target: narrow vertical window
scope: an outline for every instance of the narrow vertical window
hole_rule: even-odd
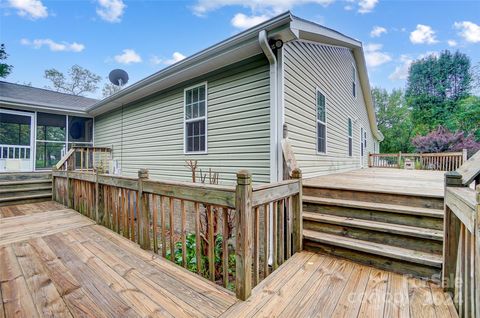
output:
[[[353,97],[356,97],[356,70],[354,66],[352,64],[352,91]]]
[[[317,153],[326,153],[326,103],[325,96],[321,92],[317,90],[317,96],[316,100],[317,108]]]
[[[364,139],[363,141],[364,135],[364,130],[362,126],[360,134],[360,147],[361,155],[363,158],[364,154]]]
[[[207,148],[207,109],[206,86],[207,85],[204,84],[191,88],[185,90],[185,118],[184,116],[185,124],[185,153],[205,153]]]
[[[351,118],[348,118],[348,154],[351,158],[353,154],[353,133],[352,122]]]
[[[367,133],[364,129],[364,147],[366,150],[367,146]]]

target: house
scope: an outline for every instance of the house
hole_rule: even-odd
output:
[[[63,152],[73,145],[82,145],[89,146],[93,145],[93,117],[87,113],[87,108],[96,103],[95,99],[81,97],[23,85],[0,81],[0,172],[47,170],[60,160]]]
[[[281,180],[283,173],[282,140],[285,127],[298,165],[307,177],[367,167],[368,153],[377,151],[383,137],[377,128],[374,109],[361,42],[330,29],[294,16],[289,11],[195,54],[136,83],[107,98],[91,104],[85,100],[81,107],[72,107],[83,116],[94,117],[93,139],[95,146],[113,147],[113,157],[123,176],[135,176],[140,168],[149,168],[151,178],[189,181],[192,175],[186,165],[185,160],[196,160],[203,171],[211,169],[219,173],[222,183],[232,183],[238,170],[247,169],[252,173],[254,181],[261,183]]]

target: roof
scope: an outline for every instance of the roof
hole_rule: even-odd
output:
[[[284,42],[298,39],[345,47],[351,49],[355,58],[361,86],[371,126],[373,133],[378,140],[383,140],[383,136],[377,127],[374,107],[362,44],[359,40],[347,36],[337,31],[297,17],[288,12],[286,12],[203,50],[147,77],[96,103],[87,109],[90,114],[95,116],[136,101],[183,82],[208,73],[212,71],[245,59],[254,55],[263,54],[258,38],[260,32],[264,30],[268,33],[268,37],[272,39],[280,39]]]
[[[14,106],[18,106],[26,108],[33,108],[37,109],[42,108],[53,111],[76,112],[86,113],[87,109],[96,103],[98,100],[90,98],[68,94],[57,92],[50,90],[23,85],[2,81],[0,81],[0,103]]]

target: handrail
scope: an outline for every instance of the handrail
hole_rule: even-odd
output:
[[[370,153],[368,162],[369,167],[384,168],[402,168],[406,160],[413,160],[413,164],[418,168],[426,170],[454,171],[464,163],[467,159],[467,153],[465,149],[461,152],[426,153],[384,153],[380,154],[376,153]]]
[[[444,228],[444,244],[442,278],[445,290],[452,293],[455,305],[461,317],[475,317],[480,318],[480,187],[479,183],[480,167],[480,151],[455,171],[445,173],[445,205]],[[476,177],[476,191],[468,186]]]
[[[237,187],[181,182],[162,181],[149,179],[148,170],[142,169],[138,172],[138,178],[124,177],[83,170],[77,171],[67,170],[53,170],[53,199],[95,220],[99,223],[139,244],[142,248],[150,250],[176,262],[180,259],[181,265],[214,281],[221,281],[225,287],[234,285],[237,297],[243,300],[248,298],[253,287],[266,277],[292,255],[302,249],[302,185],[301,172],[297,170],[293,171],[291,180],[253,188],[251,174],[246,171],[240,171],[237,175]],[[187,240],[193,236],[195,252],[186,254]],[[234,249],[235,261],[233,265],[229,254]],[[217,241],[221,241],[221,251],[217,250]],[[187,257],[194,257],[194,261]]]
[[[54,167],[54,169],[59,170],[89,170],[93,171],[94,169],[99,168],[104,171],[108,171],[109,163],[112,159],[111,157],[112,149],[107,147],[76,146],[73,146],[60,160]]]

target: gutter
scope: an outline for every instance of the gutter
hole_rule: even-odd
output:
[[[277,60],[275,55],[269,45],[266,29],[259,32],[258,38],[259,44],[261,48],[268,60],[270,65],[270,140],[270,182],[278,182],[278,166],[279,160],[277,154],[277,150],[279,142],[278,138],[277,129],[278,125],[277,120],[278,104],[277,91],[278,93],[277,72]]]

